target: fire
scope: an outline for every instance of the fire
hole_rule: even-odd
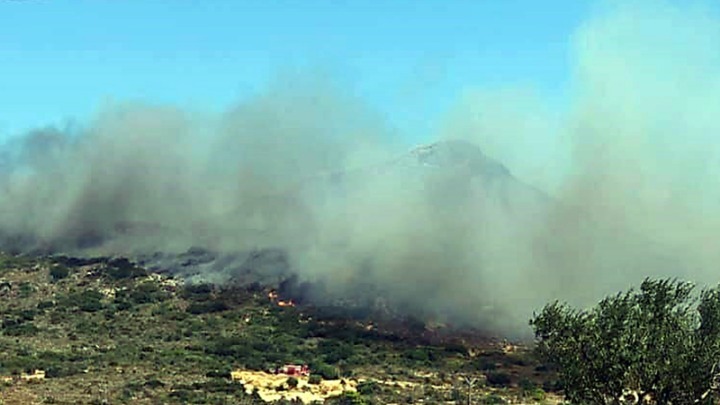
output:
[[[295,307],[295,303],[291,300],[286,301],[282,300],[279,299],[279,295],[276,291],[272,290],[272,291],[268,292],[268,297],[272,302],[276,302],[277,305],[281,307]]]

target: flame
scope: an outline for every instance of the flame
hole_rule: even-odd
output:
[[[286,301],[282,300],[279,299],[279,296],[277,292],[273,290],[272,289],[269,293],[268,291],[268,297],[270,301],[275,302],[278,306],[283,307],[295,307],[295,303],[291,300]]]

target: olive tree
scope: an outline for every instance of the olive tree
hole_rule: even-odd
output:
[[[675,280],[658,280],[646,279],[637,290],[633,289],[604,299],[592,309],[578,310],[556,301],[545,306],[530,322],[536,336],[537,352],[541,359],[556,369],[567,399],[575,403],[616,404],[625,402],[629,391],[635,392],[634,403],[682,404],[711,403],[716,395],[716,379],[720,372],[716,366],[720,360],[720,287],[704,290],[696,296],[692,284]]]

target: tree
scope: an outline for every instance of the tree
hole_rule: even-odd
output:
[[[589,310],[577,310],[556,302],[548,304],[530,322],[536,337],[538,355],[544,361],[557,369],[561,384],[569,401],[581,403],[617,404],[622,402],[624,395],[629,389],[637,393],[635,403],[641,403],[648,397],[652,403],[675,404],[710,403],[717,395],[713,382],[718,372],[716,365],[720,359],[720,287],[703,290],[697,297],[693,293],[693,284],[673,280],[656,280],[646,279],[637,291],[633,289],[604,299],[595,307]]]

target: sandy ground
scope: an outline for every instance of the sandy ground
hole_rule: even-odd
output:
[[[297,377],[298,385],[292,389],[287,385],[288,375],[278,375],[262,372],[245,371],[239,370],[232,372],[232,379],[243,383],[247,393],[252,393],[255,388],[258,388],[258,393],[264,401],[275,401],[284,398],[288,400],[299,399],[305,403],[310,403],[314,401],[322,401],[329,397],[339,395],[346,391],[356,391],[357,381],[348,379],[336,380],[324,380],[317,384],[309,384],[307,377]],[[277,389],[282,386],[281,390]]]

